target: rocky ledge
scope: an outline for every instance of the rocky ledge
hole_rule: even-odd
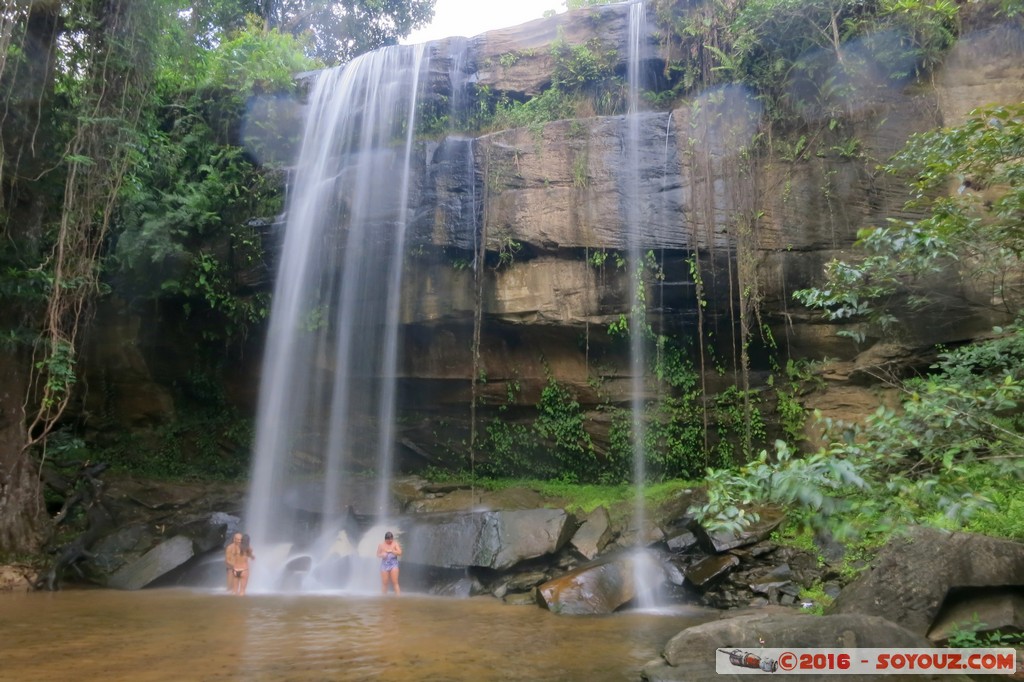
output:
[[[977,626],[979,632],[1024,632],[1024,543],[916,526],[893,538],[850,584],[844,584],[843,547],[827,543],[813,553],[779,545],[770,538],[785,516],[778,510],[760,509],[760,521],[741,533],[707,532],[686,510],[703,499],[700,489],[682,489],[649,511],[641,528],[632,521],[631,505],[582,513],[567,512],[564,501],[525,488],[490,491],[407,478],[395,483],[395,507],[401,511],[394,526],[404,545],[403,584],[409,589],[454,597],[489,595],[511,605],[539,606],[562,615],[608,614],[637,604],[644,596],[644,585],[653,586],[658,603],[687,603],[722,609],[722,620],[683,630],[667,644],[661,657],[643,668],[643,678],[652,681],[702,679],[714,673],[716,647],[766,647],[938,646],[960,631]],[[211,573],[202,566],[217,565],[228,536],[240,527],[244,492],[240,485],[158,484],[127,479],[111,481],[102,502],[112,522],[51,585],[59,586],[61,578],[121,589],[189,583]],[[47,584],[25,566],[0,566],[0,590],[25,590]],[[811,588],[836,599],[822,618],[809,615],[821,606],[803,596]],[[351,510],[353,535],[373,526],[374,519]],[[309,565],[296,562],[295,571],[309,570]]]

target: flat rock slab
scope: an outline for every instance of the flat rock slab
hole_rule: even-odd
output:
[[[590,513],[572,538],[571,543],[573,548],[588,560],[594,559],[608,543],[612,535],[610,516],[604,507],[599,507]]]
[[[134,561],[126,565],[110,576],[107,582],[108,587],[125,590],[134,590],[141,589],[155,580],[186,562],[194,556],[193,540],[184,536],[176,536],[158,545]]]
[[[571,517],[562,509],[534,509],[526,510],[426,514],[415,517],[404,541],[406,561],[430,566],[457,568],[474,566],[500,570],[509,568],[522,561],[553,553],[565,546],[572,528]]]

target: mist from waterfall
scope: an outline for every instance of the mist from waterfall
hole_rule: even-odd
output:
[[[284,588],[358,588],[348,576],[363,574],[375,579],[375,572],[352,568],[353,556],[371,561],[377,537],[370,531],[362,545],[352,526],[353,509],[386,521],[394,456],[394,433],[403,255],[408,224],[415,111],[423,74],[428,71],[425,45],[388,47],[356,58],[347,65],[319,73],[310,94],[301,150],[290,185],[283,242],[261,380],[254,458],[245,521],[260,563],[251,589],[272,592]]]

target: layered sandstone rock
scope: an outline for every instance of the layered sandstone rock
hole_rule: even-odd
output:
[[[475,389],[486,406],[503,403],[514,385],[517,405],[533,406],[549,376],[571,387],[599,430],[598,404],[628,404],[631,372],[624,344],[608,335],[607,326],[630,312],[629,273],[613,257],[626,246],[628,230],[637,230],[643,251],[651,250],[665,277],[647,283],[648,320],[655,332],[694,340],[700,302],[687,260],[696,254],[701,262],[706,309],[702,313],[718,357],[733,358],[737,337],[739,291],[755,287],[761,314],[782,351],[796,357],[852,359],[860,349],[793,302],[792,291],[819,282],[824,263],[849,255],[858,230],[904,216],[905,185],[876,169],[915,132],[960,122],[976,105],[1024,101],[1024,39],[1019,30],[989,25],[967,33],[928,82],[860,84],[836,120],[845,137],[820,138],[812,153],[747,154],[756,136],[765,134],[763,113],[754,95],[738,86],[721,86],[697,93],[671,110],[640,113],[634,142],[626,116],[589,117],[530,128],[424,141],[415,152],[411,234],[403,281],[400,401],[408,416],[401,426],[406,455],[431,459],[440,440],[466,438],[473,377],[488,379]],[[615,5],[572,12],[467,39],[450,39],[431,45],[430,90],[453,100],[468,82],[521,101],[550,85],[553,44],[599,45],[616,55],[618,73],[625,73],[629,6]],[[112,412],[116,422],[134,428],[164,422],[174,414],[164,388],[174,380],[154,368],[187,366],[187,350],[162,346],[158,320],[106,315],[88,368],[96,391],[85,410]],[[971,339],[999,320],[983,293],[971,283],[944,278],[948,306],[906,332],[907,348]],[[252,400],[258,380],[258,347],[246,354],[233,395]],[[641,40],[647,70],[664,63],[653,20]],[[823,113],[809,107],[806,121],[793,121],[793,129],[830,129]],[[470,354],[477,308],[482,321],[479,361]],[[626,205],[635,181],[639,220],[631,226]],[[768,367],[763,356],[754,358],[754,379]],[[488,258],[476,264],[481,241]]]

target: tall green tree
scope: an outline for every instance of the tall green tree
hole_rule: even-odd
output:
[[[184,3],[180,0],[7,0],[0,9],[0,185],[0,417],[0,554],[37,552],[52,530],[43,502],[39,474],[53,454],[48,436],[62,424],[78,378],[76,362],[94,302],[110,287],[108,264],[158,270],[167,258],[185,257],[192,278],[177,281],[176,296],[215,308],[229,322],[245,323],[260,312],[240,307],[223,277],[224,263],[197,241],[227,234],[247,216],[275,210],[264,198],[275,193],[254,148],[243,149],[237,133],[251,94],[270,93],[312,62],[303,58],[293,35],[302,35],[308,50],[338,62],[396,39],[430,17],[434,0],[371,2],[251,2],[232,0]]]
[[[427,24],[433,17],[435,0],[203,0],[192,4],[190,14],[199,37],[214,42],[221,31],[243,27],[247,13],[260,17],[268,28],[274,28],[294,36],[309,36],[309,54],[327,64],[343,63],[358,55],[383,46],[395,44],[414,30]]]
[[[6,346],[0,427],[0,552],[28,552],[37,548],[45,535],[46,525],[38,475],[46,455],[46,439],[67,408],[75,380],[75,361],[91,306],[101,288],[100,257],[110,226],[118,192],[133,158],[140,117],[148,96],[156,32],[168,16],[168,7],[160,2],[134,3],[127,0],[52,2],[7,3],[3,12],[5,48],[0,81],[10,107],[3,121],[1,262],[5,265],[3,326]]]
[[[0,542],[0,551],[30,551],[38,546],[45,523],[39,479],[25,451],[27,440],[25,402],[31,357],[26,340],[31,338],[31,314],[45,298],[43,287],[31,269],[39,263],[45,206],[23,187],[28,178],[41,174],[47,166],[51,126],[33,103],[52,98],[60,8],[58,3],[37,3],[30,7],[11,7],[8,2],[0,16],[0,83],[6,104],[0,129],[0,201],[0,262],[5,276],[0,281],[0,328],[3,332],[3,347],[0,351]]]
[[[316,67],[316,63],[304,56],[301,42],[275,29],[266,30],[251,17],[245,27],[229,32],[214,49],[166,56],[156,75],[156,94],[140,143],[144,153],[132,168],[122,191],[115,220],[114,238],[108,261],[114,291],[129,299],[154,301],[182,311],[181,317],[208,342],[206,350],[222,354],[225,347],[244,340],[248,330],[268,313],[268,295],[252,282],[263,278],[263,246],[258,225],[281,212],[283,196],[283,164],[292,160],[299,127],[295,73]]]

